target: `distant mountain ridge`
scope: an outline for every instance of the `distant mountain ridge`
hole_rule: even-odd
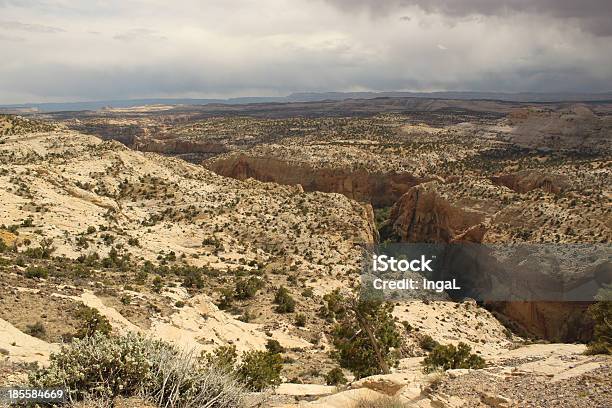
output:
[[[329,99],[334,100],[351,98],[354,99],[367,99],[383,97],[403,97],[422,98],[445,99],[478,100],[495,100],[513,102],[565,102],[612,101],[612,92],[592,93],[544,93],[530,92],[510,93],[463,91],[441,91],[439,92],[337,92],[315,93],[293,93],[286,98],[291,101],[300,102],[313,101],[317,101]]]
[[[443,91],[441,92],[311,92],[294,93],[284,97],[243,97],[223,99],[205,98],[149,98],[118,100],[110,100],[75,102],[62,102],[15,104],[0,105],[0,112],[47,112],[70,111],[99,110],[106,107],[119,108],[128,108],[147,105],[191,105],[224,104],[234,105],[260,103],[316,102],[330,100],[389,98],[419,98],[473,100],[494,100],[510,102],[591,102],[612,101],[612,92],[594,93],[537,93],[533,92],[511,93],[460,91]]]

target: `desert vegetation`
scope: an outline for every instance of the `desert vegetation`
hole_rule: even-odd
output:
[[[406,101],[376,101],[386,107],[381,112],[360,101],[360,114],[329,109],[298,115],[267,106],[238,114],[188,107],[143,111],[50,115],[63,123],[44,122],[29,118],[1,117],[0,131],[0,384],[28,381],[36,386],[67,385],[75,404],[126,404],[166,407],[208,406],[213,407],[311,405],[311,400],[363,407],[404,407],[407,401],[448,406],[452,401],[503,406],[559,406],[551,390],[564,397],[568,406],[604,405],[609,391],[610,305],[603,296],[586,311],[527,306],[514,312],[466,299],[385,302],[358,296],[363,244],[416,239],[433,243],[441,238],[490,242],[608,243],[610,239],[608,197],[610,164],[607,144],[586,140],[576,149],[571,138],[542,139],[543,147],[523,142],[525,131],[540,141],[539,118],[514,119],[495,103],[496,112],[444,106],[406,109]],[[557,342],[572,333],[585,344],[548,344],[535,333]],[[540,390],[545,402],[516,394],[525,389]],[[594,331],[575,329],[592,320]],[[542,117],[555,119],[553,109]]]
[[[202,366],[189,354],[185,354],[165,343],[136,335],[118,336],[107,336],[97,333],[92,336],[74,341],[59,352],[51,356],[49,367],[38,370],[30,375],[30,385],[37,387],[62,387],[69,391],[69,401],[76,401],[92,398],[104,400],[111,400],[119,396],[127,397],[138,396],[153,402],[160,407],[172,406],[176,407],[211,406],[232,408],[246,406],[248,394],[246,388],[229,373]]]

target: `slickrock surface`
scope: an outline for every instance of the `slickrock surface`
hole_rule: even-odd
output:
[[[339,196],[317,193],[305,194],[298,188],[261,183],[254,181],[242,182],[220,177],[198,166],[188,164],[181,160],[134,152],[116,142],[104,142],[94,137],[71,132],[51,133],[8,137],[0,147],[0,218],[5,225],[17,224],[30,217],[33,225],[20,231],[20,241],[28,239],[34,244],[44,237],[54,240],[55,254],[74,258],[83,253],[96,251],[103,257],[110,249],[109,241],[127,246],[130,238],[138,240],[139,246],[131,245],[130,252],[135,258],[155,260],[161,251],[173,251],[179,256],[185,255],[187,264],[234,268],[252,261],[268,261],[277,252],[296,248],[292,257],[314,271],[323,272],[323,268],[315,262],[333,252],[331,246],[338,247],[337,259],[329,259],[330,267],[340,273],[355,265],[355,245],[372,241],[373,237],[363,206]],[[211,240],[220,249],[213,255],[209,245],[201,245],[205,239]],[[98,228],[102,224],[108,230],[87,233],[88,227]]]

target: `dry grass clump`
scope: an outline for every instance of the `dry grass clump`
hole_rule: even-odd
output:
[[[169,344],[134,334],[123,336],[107,336],[97,333],[93,336],[75,340],[72,344],[63,347],[60,352],[52,355],[49,367],[40,369],[30,376],[31,385],[38,387],[62,387],[70,391],[69,397],[72,402],[88,400],[98,401],[98,404],[120,397],[128,397],[140,396],[159,407],[170,408],[204,407],[215,408],[235,408],[247,406],[248,391],[231,375],[222,371],[201,366],[190,354],[182,353]]]
[[[409,408],[408,404],[400,400],[398,397],[383,396],[375,399],[360,399],[353,408]]]

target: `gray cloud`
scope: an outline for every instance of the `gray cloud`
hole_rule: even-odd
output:
[[[0,49],[8,64],[0,64],[0,103],[169,96],[186,97],[223,97],[257,95],[282,95],[298,91],[422,90],[532,91],[549,92],[571,91],[584,92],[612,90],[612,42],[603,36],[610,24],[594,21],[607,16],[606,8],[595,9],[588,1],[573,9],[567,0],[516,1],[368,0],[262,0],[254,1],[232,0],[92,0],[86,3],[73,0],[0,0]],[[44,34],[56,32],[55,26],[64,28],[59,47],[57,36]],[[27,40],[28,47],[15,46],[11,42]]]
[[[309,91],[350,90],[357,84],[362,87],[381,91],[442,89],[447,90],[502,91],[511,92],[527,90],[537,92],[596,92],[609,89],[610,77],[602,78],[593,77],[586,69],[571,67],[560,67],[552,69],[546,66],[523,68],[510,67],[493,70],[480,70],[469,75],[464,73],[451,77],[434,73],[426,77],[421,74],[407,74],[402,70],[403,65],[390,69],[386,67],[387,63],[342,67],[329,56],[308,54],[307,61],[303,60],[268,65],[265,61],[252,61],[242,66],[232,67],[222,64],[204,64],[200,61],[190,61],[189,65],[180,60],[169,60],[148,65],[85,67],[73,66],[67,63],[46,65],[43,69],[35,65],[6,70],[0,78],[0,89],[13,93],[21,92],[59,100],[83,99],[87,100],[163,96],[216,95],[230,96],[245,95],[285,95],[295,91]]]
[[[324,0],[346,11],[367,9],[375,16],[411,6],[415,6],[430,14],[438,14],[453,17],[464,17],[472,15],[495,16],[507,16],[514,13],[522,13],[542,15],[577,23],[583,29],[596,35],[605,36],[612,36],[612,1],[608,0]]]
[[[66,31],[60,28],[39,24],[22,23],[17,21],[0,21],[0,29],[16,31],[22,31],[34,33],[39,33],[50,34],[62,32]]]

